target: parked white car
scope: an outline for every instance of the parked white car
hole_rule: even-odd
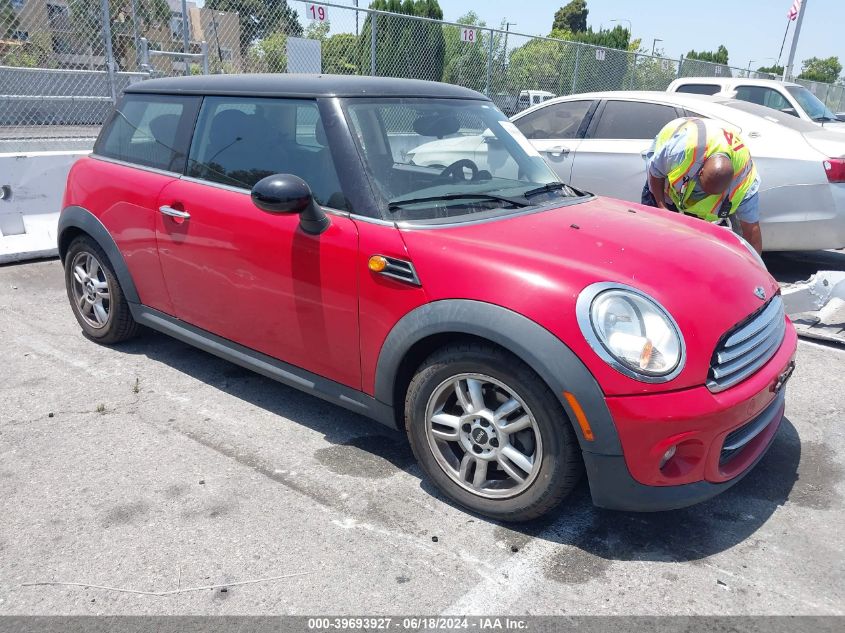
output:
[[[761,177],[760,202],[764,249],[771,251],[813,250],[845,247],[845,137],[789,115],[754,104],[727,98],[676,93],[632,91],[578,94],[550,100],[514,116],[512,120],[564,181],[592,193],[638,202],[646,179],[646,157],[657,132],[670,120],[683,116],[699,116],[718,120],[726,126],[739,131],[749,147]],[[418,165],[449,165],[462,158],[472,160],[481,171],[503,159],[500,150],[483,134],[436,140],[408,150],[408,158]]]
[[[724,96],[765,106],[789,114],[832,130],[845,133],[845,123],[808,89],[800,84],[767,79],[722,78],[710,77],[688,77],[672,81],[666,92],[672,92]]]

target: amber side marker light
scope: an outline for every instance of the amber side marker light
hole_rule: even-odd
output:
[[[374,255],[369,258],[368,263],[368,267],[371,271],[376,272],[382,272],[387,266],[387,260],[383,257],[378,255]]]
[[[584,412],[580,404],[572,393],[564,390],[563,394],[573,411],[586,441],[594,441],[594,435]]]

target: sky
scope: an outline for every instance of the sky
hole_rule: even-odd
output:
[[[779,52],[788,20],[786,16],[793,0],[711,0],[692,2],[670,2],[666,0],[587,0],[588,24],[596,29],[620,24],[627,27],[630,20],[634,38],[641,38],[643,47],[651,50],[653,38],[660,38],[656,48],[674,59],[690,50],[714,50],[722,43],[729,50],[729,65],[744,68],[753,60],[752,68],[772,65]],[[555,11],[569,0],[439,0],[446,21],[453,21],[473,9],[488,26],[499,26],[503,20],[512,22],[511,30],[532,35],[549,35]],[[838,56],[845,65],[845,38],[842,33],[845,22],[845,0],[805,0],[806,10],[796,54],[796,70],[800,71],[800,62],[806,58]],[[782,56],[782,64],[787,59],[795,23],[790,28]],[[300,9],[304,19],[303,2],[290,2],[291,6]],[[354,5],[354,0],[330,0],[338,4]],[[369,0],[359,0],[360,7],[369,7]],[[334,9],[329,8],[329,20]]]

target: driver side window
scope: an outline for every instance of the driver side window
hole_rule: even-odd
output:
[[[312,100],[262,98],[206,97],[203,101],[188,159],[188,176],[250,190],[257,181],[272,174],[293,174],[303,179],[310,187],[318,204],[344,210],[349,207],[343,195],[316,102]]]

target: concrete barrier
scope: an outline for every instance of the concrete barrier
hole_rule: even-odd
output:
[[[57,255],[56,237],[57,226],[67,175],[72,164],[80,157],[89,154],[90,150],[77,151],[53,151],[0,154],[0,263],[6,263]]]

